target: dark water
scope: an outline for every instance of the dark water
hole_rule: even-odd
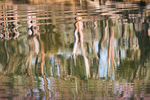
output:
[[[8,2],[1,2],[0,3],[0,100],[43,100],[94,100],[118,100],[116,99],[125,100],[149,100],[150,98],[150,15],[149,17],[150,9],[150,5],[148,4],[140,6],[140,4],[120,2],[107,2],[101,5],[97,2],[66,2],[60,3],[60,2],[40,4],[25,4],[19,3],[19,4]]]

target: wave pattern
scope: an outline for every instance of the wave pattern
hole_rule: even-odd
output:
[[[149,4],[142,6],[136,3],[114,2],[105,2],[102,6],[97,2],[90,1],[76,2],[67,2],[47,3],[34,5],[28,4],[14,4],[0,3],[0,47],[1,45],[0,54],[0,99],[68,99],[119,99],[149,99],[150,94],[149,89],[150,77],[149,73],[150,57],[150,37],[149,14]]]

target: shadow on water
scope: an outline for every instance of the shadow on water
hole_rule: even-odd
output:
[[[101,0],[102,5],[97,4],[98,1],[86,1],[69,3],[69,2],[58,3],[46,5],[47,4],[26,5],[32,1],[19,1],[21,2],[16,1],[15,5],[11,4],[8,5],[4,3],[0,5],[0,47],[1,45],[0,54],[0,99],[55,99],[128,99],[149,99],[150,91],[149,92],[150,72],[149,66],[150,57],[149,44],[150,46],[149,11],[149,3],[141,7],[138,3],[112,2],[105,2]],[[27,3],[25,4],[19,4],[17,3]]]

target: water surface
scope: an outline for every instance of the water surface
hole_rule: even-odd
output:
[[[0,100],[22,100],[26,99],[49,100],[59,99],[64,100],[108,100],[125,99],[146,100],[150,99],[150,44],[150,23],[149,18],[150,6],[148,3],[144,6],[135,3],[115,2],[107,2],[100,5],[98,2],[87,1],[79,2],[64,2],[46,3],[34,4],[10,2],[2,2],[1,0],[0,7],[0,84]]]

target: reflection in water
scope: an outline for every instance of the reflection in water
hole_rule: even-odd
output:
[[[0,52],[0,99],[77,99],[149,99],[150,91],[149,93],[150,71],[149,66],[150,57],[149,46],[150,42],[149,19],[149,4],[145,5],[145,7],[141,7],[137,4],[116,2],[106,2],[102,1],[97,5],[97,1],[67,2],[51,3],[48,5],[44,4],[32,5],[22,4],[8,5],[4,3],[0,4],[0,43],[1,47]]]
[[[82,17],[77,17],[77,21],[78,19],[79,21],[76,22],[75,26],[76,25],[75,33],[74,31],[75,41],[73,51],[73,53],[72,53],[74,57],[75,61],[75,65],[76,63],[76,59],[75,55],[78,53],[79,47],[79,40],[80,38],[81,46],[81,51],[85,62],[86,72],[86,76],[89,77],[90,75],[90,71],[89,73],[90,70],[88,60],[85,53],[84,41],[83,28],[83,23],[81,20],[80,22],[81,18]],[[78,34],[79,32],[79,36]]]

